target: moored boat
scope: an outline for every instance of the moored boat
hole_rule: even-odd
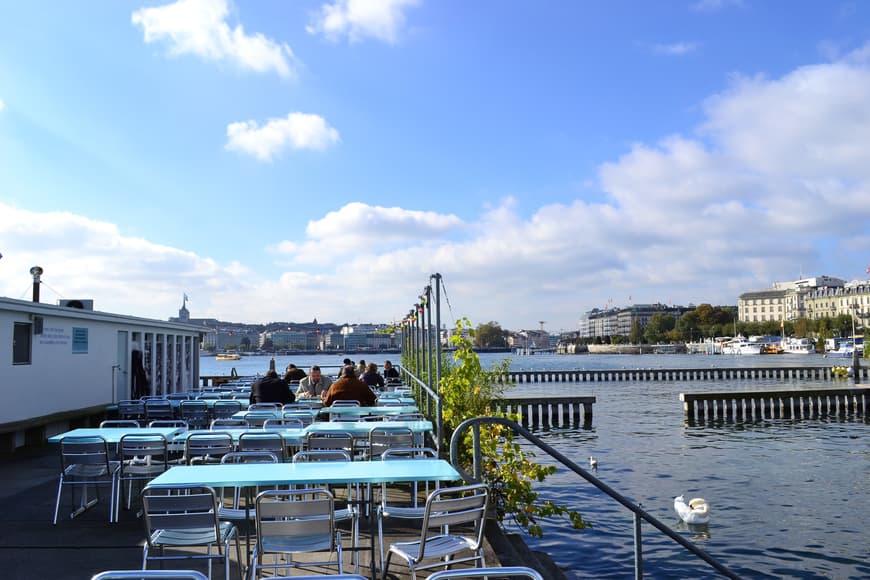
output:
[[[236,361],[241,359],[241,355],[234,353],[222,353],[216,355],[215,359],[218,361]]]
[[[788,337],[783,340],[782,344],[783,352],[787,354],[815,354],[815,344],[811,339],[807,338]]]

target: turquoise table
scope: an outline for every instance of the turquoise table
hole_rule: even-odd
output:
[[[382,417],[402,414],[419,413],[419,409],[416,405],[410,404],[411,405],[393,406],[383,406],[361,407],[346,406],[332,407],[323,407],[320,411],[321,416],[355,417],[374,416],[378,416]]]
[[[118,444],[122,436],[131,434],[136,435],[161,435],[170,441],[183,429],[178,427],[158,428],[134,428],[80,428],[53,436],[48,439],[48,443],[59,443],[64,437],[85,437],[102,436],[109,444]]]
[[[403,427],[410,428],[413,433],[418,434],[424,434],[432,431],[434,425],[429,421],[333,421],[329,422],[315,422],[304,430],[309,433],[314,432],[347,432],[352,434],[356,438],[363,438],[368,436],[369,431],[374,428],[379,427]]]
[[[249,414],[253,416],[260,417],[267,416],[265,417],[282,418],[284,413],[280,409],[276,411],[272,411],[265,409],[259,409],[261,410],[241,411],[234,414],[231,418],[236,419],[245,420]],[[314,409],[288,409],[287,413],[293,413],[297,415],[309,415],[312,422],[319,412]]]
[[[228,429],[220,428],[213,430],[194,430],[181,432],[175,435],[174,440],[175,443],[184,443],[189,436],[193,434],[205,434],[210,435],[226,433],[231,435],[235,444],[238,445],[239,439],[242,434],[265,435],[276,433],[280,434],[287,446],[300,446],[305,438],[305,429],[286,429],[279,428],[259,429],[234,428]]]

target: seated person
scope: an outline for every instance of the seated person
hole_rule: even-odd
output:
[[[365,373],[366,369],[366,362],[362,359],[361,358],[355,368],[355,372],[358,377]]]
[[[300,381],[296,396],[308,398],[316,397],[321,398],[324,393],[328,390],[332,383],[330,378],[322,374],[320,367],[315,365],[311,367],[309,375]]]
[[[295,402],[295,395],[290,391],[288,383],[279,377],[275,370],[271,369],[264,374],[263,378],[253,383],[249,401],[251,404],[258,403],[278,403],[283,404]]]
[[[373,391],[362,381],[356,377],[353,366],[342,368],[341,376],[322,396],[324,406],[331,406],[334,401],[342,401],[346,400],[359,402],[361,406],[371,406],[375,404],[376,397]]]
[[[301,369],[297,368],[296,365],[291,363],[287,366],[286,371],[284,376],[284,380],[288,383],[292,381],[300,381],[306,377],[306,373]]]
[[[374,363],[369,363],[366,367],[366,372],[359,378],[371,388],[376,388],[383,389],[385,382],[383,377],[378,372],[377,365]]]
[[[387,360],[384,363],[384,368],[383,375],[386,380],[388,384],[401,383],[400,376],[398,370],[392,365],[391,361]]]

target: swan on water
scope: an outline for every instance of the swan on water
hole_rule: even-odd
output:
[[[594,456],[590,456],[589,458],[589,462],[590,468],[595,469],[597,469],[598,465],[598,460]]]
[[[709,522],[709,507],[705,499],[699,498],[693,498],[687,504],[682,495],[674,498],[674,507],[681,520],[689,524],[705,524]]]

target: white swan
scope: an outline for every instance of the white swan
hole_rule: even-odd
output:
[[[589,462],[590,468],[595,469],[597,469],[598,465],[598,460],[594,456],[590,456],[589,458]]]
[[[709,513],[709,506],[705,499],[699,498],[693,498],[687,504],[681,494],[674,499],[674,508],[681,519],[688,524],[704,524],[708,523],[710,518]]]

